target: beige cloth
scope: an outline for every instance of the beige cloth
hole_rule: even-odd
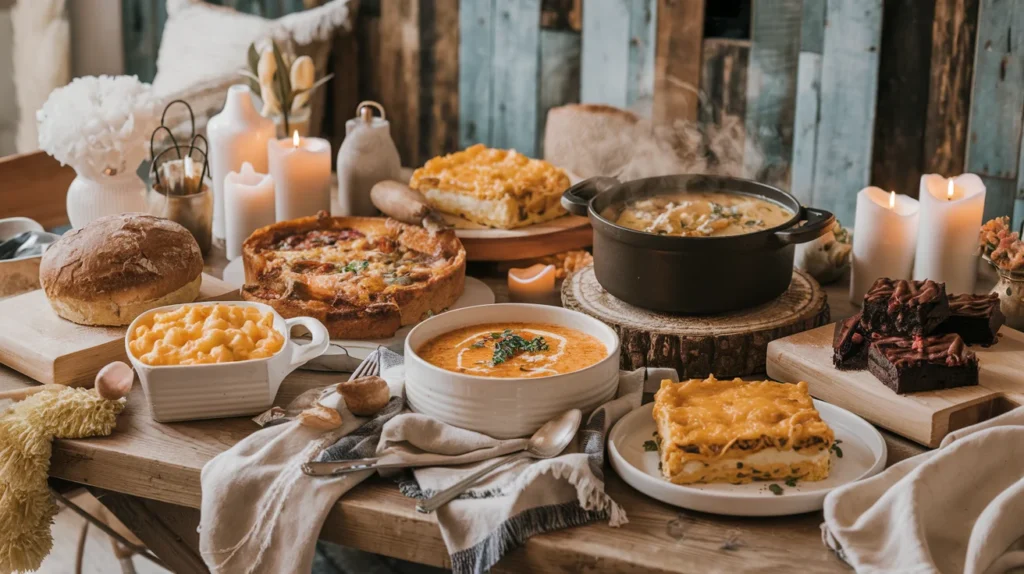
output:
[[[992,574],[1005,572],[1024,565],[1024,552],[1012,549],[1024,534],[1024,410],[1023,406],[991,420],[949,434],[938,449],[921,454],[896,464],[878,475],[835,490],[826,497],[824,509],[823,541],[859,572],[943,573]]]

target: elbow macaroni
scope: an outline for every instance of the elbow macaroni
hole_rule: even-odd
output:
[[[275,355],[283,346],[285,337],[273,327],[274,317],[270,312],[263,313],[257,308],[222,304],[212,305],[184,305],[172,311],[153,313],[140,320],[131,336],[128,348],[139,361],[151,366],[210,364],[266,358]]]

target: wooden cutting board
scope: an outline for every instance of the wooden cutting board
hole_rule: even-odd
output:
[[[1024,333],[1004,326],[1001,330],[999,342],[988,348],[977,346],[970,347],[978,355],[980,363],[979,385],[927,392],[898,395],[866,371],[841,371],[834,368],[832,362],[834,324],[773,341],[768,345],[767,372],[771,378],[785,382],[807,381],[813,396],[851,411],[873,423],[926,446],[937,447],[944,436],[950,432],[998,415],[1024,403]]]
[[[446,214],[450,224],[456,218],[463,222],[455,224],[456,234],[466,249],[468,261],[509,261],[535,258],[571,250],[582,249],[593,245],[593,230],[587,217],[568,215],[550,221],[511,230],[486,228]]]
[[[647,310],[628,304],[605,291],[597,281],[592,266],[572,275],[562,285],[562,302],[565,307],[595,317],[615,329],[621,340],[621,368],[630,370],[642,367],[666,367],[676,369],[681,378],[704,378],[711,374],[720,378],[744,376],[764,372],[768,341],[828,323],[830,312],[826,295],[817,282],[803,271],[795,270],[788,290],[775,300],[760,306],[724,314],[695,316],[674,315]]]
[[[124,345],[125,327],[94,327],[79,325],[63,319],[54,313],[42,289],[32,291],[0,301],[0,362],[42,383],[54,383],[72,386],[90,386],[98,370],[109,362],[118,360],[127,361]],[[237,290],[216,278],[204,273],[198,300],[233,300],[237,298]]]

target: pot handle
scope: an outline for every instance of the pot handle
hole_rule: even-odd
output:
[[[800,214],[804,224],[777,231],[773,234],[784,245],[804,243],[814,240],[828,232],[832,227],[835,221],[834,215],[830,212],[810,207],[802,207]]]
[[[562,196],[561,201],[562,206],[568,211],[574,215],[581,216],[587,216],[590,201],[597,195],[602,192],[615,186],[619,185],[619,181],[611,177],[598,176],[586,179],[572,186],[565,191]]]

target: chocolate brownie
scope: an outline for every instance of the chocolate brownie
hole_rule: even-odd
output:
[[[997,342],[996,334],[1005,321],[1005,317],[1000,309],[999,295],[995,294],[976,295],[970,294],[949,295],[950,317],[938,326],[937,333],[956,333],[969,345],[979,344],[987,346]]]
[[[916,336],[928,335],[949,316],[949,306],[944,283],[937,283],[931,280],[920,281],[898,280],[879,278],[865,294],[862,315],[862,327],[864,331],[893,336],[897,335]]]
[[[975,354],[967,349],[962,339],[956,333],[918,338],[890,337],[877,340],[870,344],[868,359],[868,370],[883,383],[898,394],[978,385],[978,360]]]
[[[836,324],[833,339],[833,362],[836,368],[842,370],[863,370],[867,368],[868,343],[866,334],[862,331],[860,326],[861,314],[859,313]]]

